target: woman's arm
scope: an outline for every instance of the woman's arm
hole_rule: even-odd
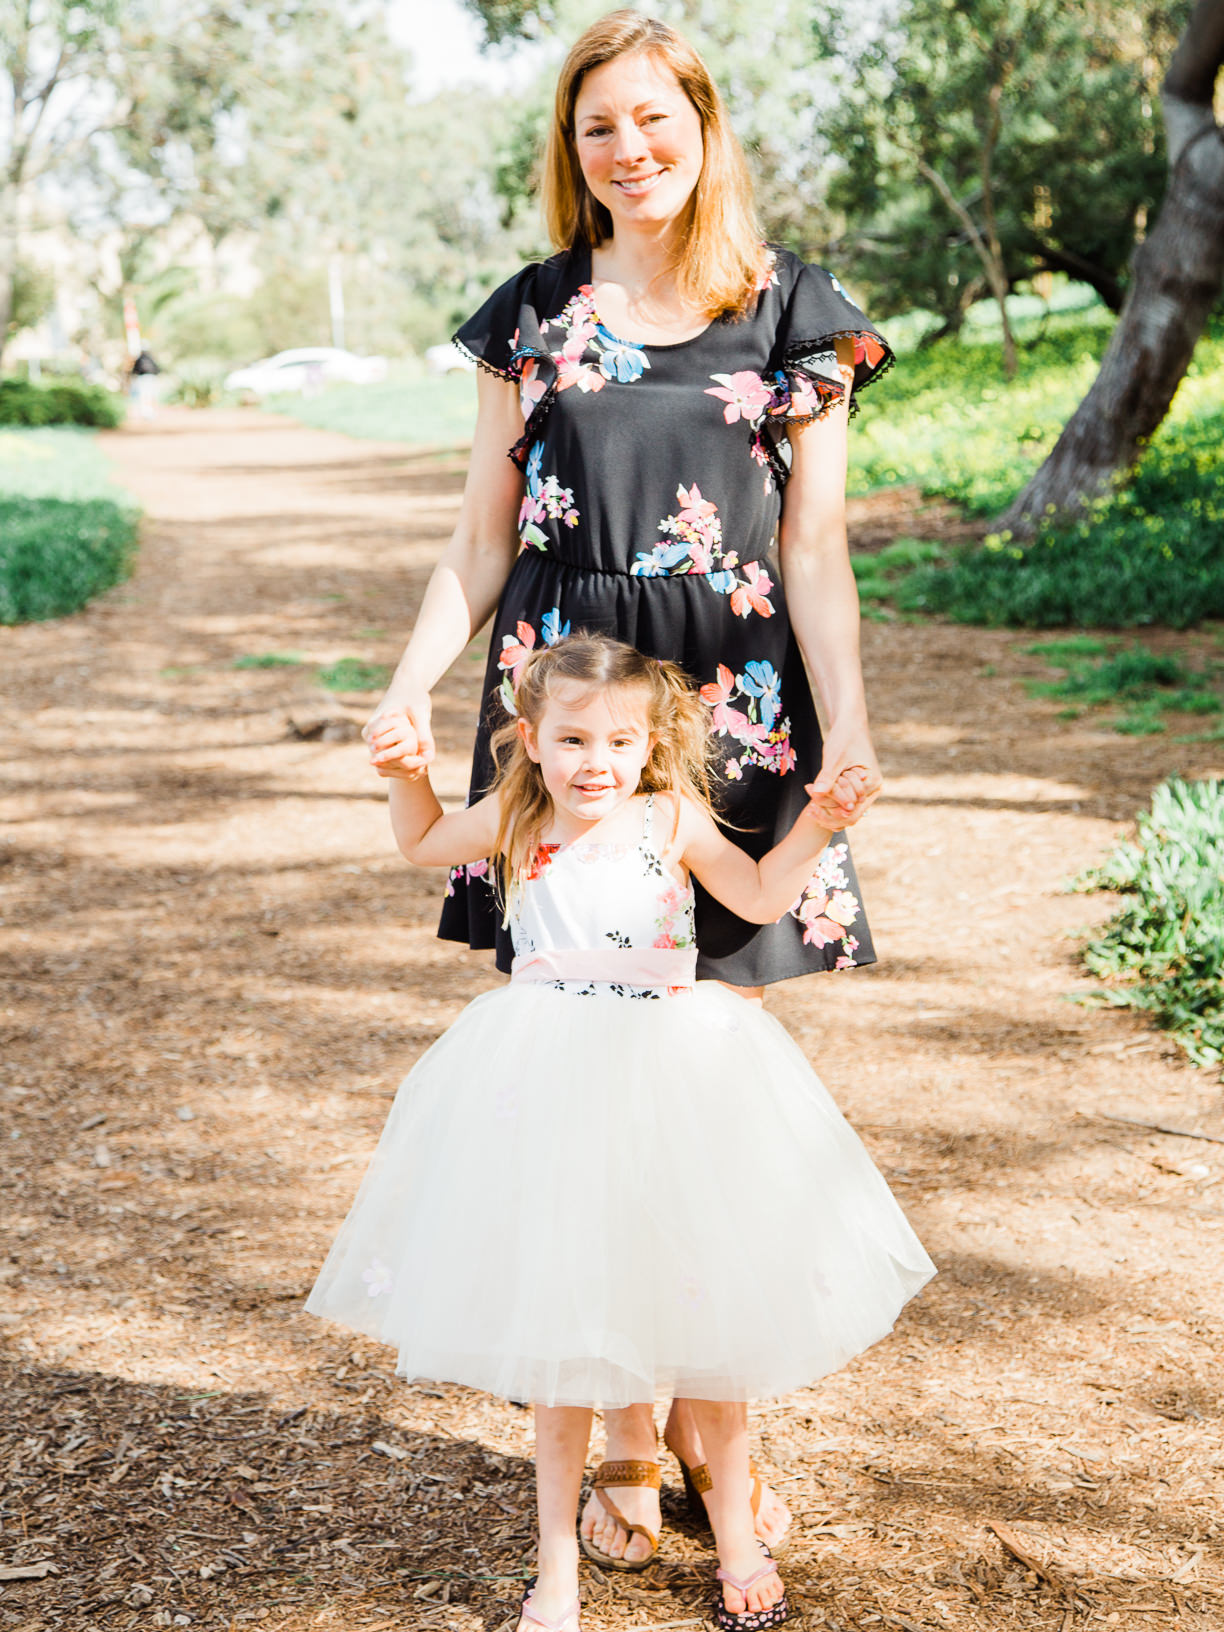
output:
[[[789,833],[758,862],[723,835],[708,813],[689,800],[683,800],[675,845],[683,864],[717,900],[746,922],[762,924],[776,922],[797,902],[812,877],[817,860],[831,839],[832,831],[820,823],[809,805],[800,813]]]
[[[408,644],[386,693],[363,730],[375,768],[394,763],[400,774],[417,771],[434,758],[429,693],[495,608],[519,549],[517,519],[523,493],[523,474],[506,454],[523,430],[516,385],[482,370],[478,377],[478,414],[467,478],[457,525],[431,576]]]
[[[823,812],[840,823],[860,814],[881,790],[881,777],[869,730],[859,647],[860,604],[847,546],[845,504],[849,418],[847,397],[822,419],[791,430],[792,471],[784,493],[779,540],[779,557],[790,620],[828,721],[823,760],[812,788],[815,801],[824,800]],[[853,766],[863,768],[853,779],[859,795],[853,807],[833,806],[828,798],[839,775]],[[853,375],[853,341],[837,340],[838,360],[848,384]]]
[[[460,811],[443,813],[426,771],[409,780],[392,780],[389,792],[389,806],[393,830],[400,852],[414,865],[450,867],[482,860],[488,856],[496,838],[500,801],[496,796],[486,798]]]

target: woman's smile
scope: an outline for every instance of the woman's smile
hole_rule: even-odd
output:
[[[617,58],[589,72],[583,79],[574,108],[574,144],[586,184],[596,199],[625,225],[660,227],[676,220],[688,205],[703,167],[704,143],[700,114],[668,65],[646,53],[633,53]]]

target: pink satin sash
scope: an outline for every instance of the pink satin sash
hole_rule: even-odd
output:
[[[662,948],[596,948],[546,950],[514,958],[511,972],[511,981],[606,983],[638,987],[689,987],[695,983],[696,949]]]

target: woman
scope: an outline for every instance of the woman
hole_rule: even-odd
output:
[[[795,820],[814,770],[832,829],[855,822],[882,785],[867,722],[858,648],[859,606],[845,538],[844,495],[850,395],[890,364],[888,347],[828,274],[761,244],[743,158],[706,68],[689,44],[666,25],[624,10],[600,20],[577,41],[561,72],[545,163],[544,206],[558,255],[509,279],[455,337],[481,364],[478,419],[459,523],[431,578],[404,658],[365,733],[379,774],[410,776],[433,759],[429,693],[491,614],[495,617],[471,789],[479,799],[490,779],[488,732],[513,704],[515,676],[531,648],[579,628],[600,629],[685,666],[711,706],[722,807],[735,839],[758,858]],[[699,972],[757,996],[765,984],[810,971],[874,962],[849,852],[837,842],[789,916],[761,930],[699,895]],[[607,1413],[608,1456],[581,1524],[584,1550],[607,1565],[639,1568],[653,1556],[659,1527],[657,1445],[648,1408]],[[695,1500],[704,1499],[726,1571],[751,1576],[742,1536],[750,1490],[757,1536],[776,1543],[790,1520],[784,1504],[750,1475],[744,1421],[731,1477],[711,1488],[690,1411],[674,1401],[665,1432]],[[439,933],[497,951],[499,968],[509,969],[510,947],[483,869],[456,869]],[[724,1586],[728,1614],[766,1612],[781,1596],[776,1574],[744,1592]],[[548,1582],[568,1568],[543,1562],[534,1604],[554,1615],[573,1597]],[[808,666],[829,722],[823,742],[803,664]],[[829,790],[846,771],[857,797],[836,805]]]

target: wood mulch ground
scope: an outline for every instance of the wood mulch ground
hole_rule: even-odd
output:
[[[370,700],[319,691],[312,668],[240,669],[235,660],[272,652],[391,661],[459,499],[463,457],[352,441],[255,413],[178,412],[104,439],[148,515],[137,576],[76,618],[0,632],[4,711],[0,1298],[0,1632],[151,1627],[493,1631],[508,1624],[532,1537],[529,1413],[459,1388],[395,1380],[385,1350],[306,1317],[301,1301],[349,1201],[402,1073],[493,974],[486,961],[433,938],[439,880],[414,874],[393,855],[379,785],[351,733]],[[1121,1117],[1224,1135],[1220,1088],[1132,1015],[1078,1005],[1077,934],[1112,910],[1110,898],[1066,893],[1065,880],[1101,859],[1165,773],[1222,774],[1224,747],[1122,737],[1028,696],[1021,680],[1044,671],[1024,635],[894,621],[865,627],[865,664],[889,793],[854,839],[881,959],[875,969],[794,982],[770,995],[894,1185],[942,1271],[886,1340],[834,1379],[754,1413],[759,1460],[797,1513],[786,1573],[799,1628],[1218,1630],[1224,1623],[1221,1550],[1224,1145],[1146,1132]],[[712,1581],[713,1555],[681,1519],[676,1470],[669,1466],[663,1558],[645,1577],[584,1577],[587,1632],[697,1626]],[[440,696],[441,790],[460,796],[482,663],[475,652],[458,662]],[[870,543],[931,528],[904,493],[856,517]],[[1189,654],[1220,651],[1217,634],[1150,637]]]

